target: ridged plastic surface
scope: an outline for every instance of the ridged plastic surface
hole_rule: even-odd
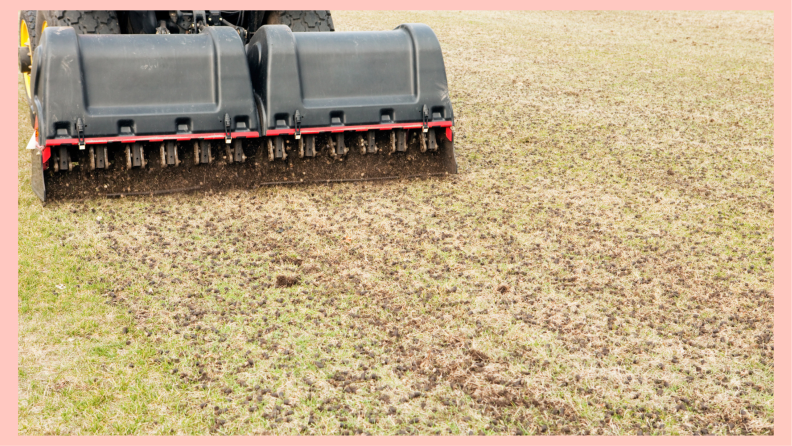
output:
[[[294,115],[298,110],[302,118],[301,127],[342,126],[423,121],[423,105],[427,105],[429,120],[451,121],[453,117],[444,64],[440,45],[433,31],[424,24],[404,24],[391,31],[373,32],[295,33],[282,25],[271,25],[260,27],[246,48],[254,90],[261,99],[266,113],[264,128],[271,129],[295,126]]]
[[[209,28],[204,33],[189,35],[78,35],[71,27],[52,27],[45,29],[35,54],[32,77],[34,102],[39,118],[39,145],[49,139],[78,137],[76,123],[79,117],[85,124],[85,137],[104,137],[124,135],[166,135],[180,133],[196,134],[226,131],[224,118],[227,113],[231,121],[231,131],[259,131],[259,123],[243,43],[232,28]]]

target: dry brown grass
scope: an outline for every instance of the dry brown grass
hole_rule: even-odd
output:
[[[167,434],[582,434],[627,435],[766,434],[773,433],[773,26],[771,13],[678,13],[336,12],[337,29],[386,29],[404,22],[426,22],[436,31],[443,47],[456,117],[458,176],[445,180],[297,187],[40,206],[28,189],[25,127],[20,124],[20,433]]]

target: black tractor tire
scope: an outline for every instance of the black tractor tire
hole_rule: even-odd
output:
[[[48,26],[70,26],[74,28],[78,34],[120,34],[119,20],[115,11],[88,11],[65,10],[61,11],[40,11],[40,17],[47,21]]]
[[[335,30],[330,11],[320,10],[309,10],[307,11],[272,11],[267,18],[266,24],[283,24],[289,26],[293,32],[331,32]]]
[[[37,11],[33,10],[25,10],[20,12],[20,28],[22,23],[23,19],[27,25],[30,45],[31,53],[34,50],[38,40],[37,38],[36,17]]]

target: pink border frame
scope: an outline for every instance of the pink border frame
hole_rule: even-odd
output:
[[[790,398],[790,339],[792,334],[790,320],[792,282],[789,273],[792,268],[790,228],[792,223],[790,152],[792,137],[789,124],[792,120],[790,101],[792,97],[792,6],[788,0],[676,0],[645,2],[630,0],[603,0],[586,2],[581,0],[559,0],[549,3],[526,3],[504,0],[486,2],[487,9],[542,9],[565,10],[596,9],[621,10],[649,9],[664,10],[774,10],[775,157],[774,185],[775,233],[774,243],[775,265],[775,342],[775,402],[775,435],[771,437],[486,437],[415,437],[408,440],[396,437],[379,437],[374,440],[366,437],[26,437],[17,436],[17,370],[10,361],[5,362],[0,372],[4,398],[0,404],[0,443],[5,444],[182,444],[187,445],[276,443],[293,445],[304,444],[400,444],[408,441],[413,444],[477,444],[486,442],[496,444],[622,444],[783,445],[792,444],[790,425]],[[17,213],[5,212],[0,239],[5,254],[0,259],[0,281],[10,297],[18,292],[13,284],[18,283]],[[10,134],[14,131],[11,124],[17,122],[17,94],[9,86],[17,84],[16,50],[9,44],[16,41],[16,27],[10,26],[2,29],[8,52],[3,73],[7,87],[3,94],[6,99],[3,114],[10,119],[2,121],[2,128]],[[0,311],[0,347],[5,358],[17,357],[17,305],[15,300],[6,298],[2,304],[4,311]],[[270,9],[369,9],[380,4],[365,0],[333,0],[321,2],[312,0],[288,3],[278,2],[266,5]],[[4,184],[0,191],[4,209],[18,209],[16,164],[5,163],[0,179]],[[398,9],[481,9],[481,1],[426,1],[405,0],[398,3]],[[28,6],[38,9],[68,5],[76,9],[90,8],[105,9],[109,4],[98,0],[79,1],[40,1]],[[178,7],[151,0],[142,0],[133,5],[140,9],[166,9]],[[234,3],[241,8],[255,9],[262,7],[260,1],[245,0]],[[196,1],[194,6],[212,7],[216,2]],[[119,4],[118,9],[129,8]]]

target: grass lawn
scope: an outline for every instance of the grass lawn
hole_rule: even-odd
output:
[[[29,125],[23,87],[19,83],[19,267],[18,432],[22,435],[352,435],[356,434],[485,435],[769,435],[774,431],[773,330],[773,12],[333,12],[337,30],[382,30],[410,21],[430,24],[442,45],[456,121],[456,151],[460,174],[446,179],[262,188],[255,190],[41,204],[30,189]]]

